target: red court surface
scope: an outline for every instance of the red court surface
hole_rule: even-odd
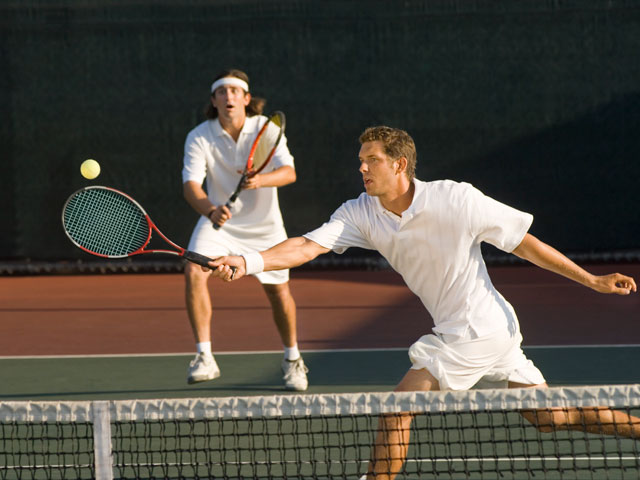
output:
[[[0,356],[83,355],[178,353],[193,352],[194,344],[184,305],[184,279],[180,274],[120,274],[114,275],[0,277]],[[291,287],[298,306],[299,345],[303,350],[336,349],[406,348],[421,335],[430,331],[432,322],[419,300],[407,289],[399,275],[391,271],[292,271]],[[525,345],[599,345],[640,344],[640,293],[625,296],[603,295],[535,267],[507,266],[490,268],[494,282],[503,295],[513,304],[520,319]],[[250,278],[227,284],[212,279],[209,284],[214,298],[214,350],[220,352],[281,350],[281,345],[272,321],[267,301],[258,282]],[[594,273],[622,272],[640,279],[640,264],[587,267]]]

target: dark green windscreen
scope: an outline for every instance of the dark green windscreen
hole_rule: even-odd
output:
[[[461,2],[452,0],[370,1],[209,1],[181,0],[122,2],[92,0],[51,2],[28,0],[0,4],[0,86],[2,166],[0,185],[1,255],[11,258],[50,259],[78,258],[84,255],[67,242],[60,223],[60,211],[70,192],[90,184],[108,185],[132,194],[175,242],[186,245],[198,215],[183,200],[181,174],[184,140],[188,132],[202,120],[214,75],[226,68],[240,68],[249,74],[252,94],[268,99],[265,111],[283,110],[287,117],[287,143],[296,161],[298,182],[280,189],[280,201],[289,235],[301,235],[323,223],[342,202],[363,192],[358,166],[359,135],[368,125],[385,124],[405,129],[414,137],[418,150],[417,177],[424,180],[445,178],[470,182],[490,196],[535,215],[532,233],[565,252],[602,252],[637,248],[639,235],[638,180],[640,176],[640,9],[638,2],[593,0],[553,2],[526,0]],[[87,157],[99,160],[103,173],[92,183],[81,178],[78,167]]]

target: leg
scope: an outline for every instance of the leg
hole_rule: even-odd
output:
[[[307,369],[302,359],[297,352],[297,339],[296,306],[290,291],[288,282],[280,284],[263,284],[263,288],[270,302],[273,314],[273,318],[279,333],[283,345],[288,349],[294,348],[296,356],[290,358],[285,356],[281,364],[285,386],[288,390],[303,391],[308,388]]]
[[[185,268],[185,277],[186,283],[185,292],[187,311],[195,340],[197,344],[211,341],[211,332],[210,328],[212,313],[211,301],[207,284],[210,272],[205,272],[197,265],[188,262]],[[190,384],[213,379],[220,376],[220,372],[209,347],[204,351],[199,351],[195,359],[190,363],[187,382]]]
[[[282,342],[285,347],[292,347],[296,345],[297,341],[297,328],[296,305],[289,288],[289,282],[279,284],[263,284],[263,288],[271,305],[274,321],[278,330]]]
[[[201,267],[190,262],[185,266],[186,294],[186,304],[189,320],[193,331],[194,337],[197,343],[211,341],[210,324],[211,326],[212,308],[211,301],[208,289],[208,280],[211,273],[202,271]]]
[[[557,430],[574,430],[592,433],[636,438],[640,438],[640,418],[629,415],[625,412],[604,407],[586,407],[580,408],[532,410],[521,411],[521,415],[541,432],[547,433]],[[510,382],[508,388],[525,388],[529,387],[540,388],[548,388],[547,384],[527,385]]]
[[[367,478],[374,478],[378,480],[393,480],[401,470],[407,454],[410,438],[410,425],[413,418],[412,414],[408,412],[403,412],[398,414],[389,414],[382,416],[379,422],[379,427],[374,448],[373,457],[369,465]],[[426,369],[410,369],[395,389],[395,391],[420,391],[439,390],[438,380]]]

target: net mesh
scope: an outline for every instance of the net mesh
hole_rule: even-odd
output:
[[[268,159],[272,151],[277,145],[281,137],[281,133],[284,126],[282,118],[278,115],[274,115],[269,120],[265,131],[258,142],[255,149],[253,159],[253,164],[252,168],[255,170],[259,170]]]
[[[145,245],[149,236],[149,227],[144,213],[139,206],[123,195],[115,191],[102,188],[90,188],[81,190],[73,194],[67,202],[63,211],[63,225],[70,239],[77,245],[96,254],[113,258],[124,257],[136,251]]]
[[[521,479],[530,478],[565,479],[638,478],[640,474],[640,452],[632,431],[640,426],[619,420],[627,413],[637,416],[640,403],[640,387],[636,385],[559,388],[544,390],[486,390],[463,392],[340,394],[102,402],[106,407],[105,425],[97,425],[92,402],[11,402],[0,404],[0,478],[331,478],[358,479],[367,472],[379,431],[396,432],[389,421],[411,415],[410,441],[396,478],[497,479]],[[534,423],[544,424],[545,414],[582,413],[609,406],[622,414],[614,423],[603,413],[592,428],[618,430],[615,434],[591,433],[562,429],[537,429],[522,413],[535,413]],[[108,468],[101,470],[94,465],[99,456],[108,459]],[[108,433],[106,441],[95,434],[99,430]]]

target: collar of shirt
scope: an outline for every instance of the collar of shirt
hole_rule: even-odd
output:
[[[398,226],[400,228],[414,217],[423,208],[426,203],[427,183],[418,180],[415,178],[411,181],[414,185],[414,194],[410,206],[399,216],[385,208],[381,203],[379,197],[373,197],[378,215],[383,215],[393,220]]]
[[[250,135],[257,134],[260,125],[259,119],[260,115],[255,115],[257,116],[246,117],[245,121],[242,128],[240,132],[240,136]],[[224,130],[218,118],[217,117],[213,123],[212,121],[212,131],[214,135],[218,137],[222,137],[231,138],[230,134]]]

